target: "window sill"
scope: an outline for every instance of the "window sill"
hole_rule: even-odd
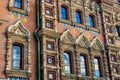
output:
[[[120,40],[120,36],[115,36],[116,41],[117,40]]]
[[[86,28],[84,29],[88,28],[84,25],[83,24],[74,22],[75,24],[75,26],[82,28]]]
[[[67,19],[62,19],[61,17],[60,22],[61,22],[69,24],[71,24],[71,21]]]
[[[28,16],[28,11],[25,11],[25,10],[13,7],[9,7],[9,10],[14,13],[22,14],[26,16]]]
[[[100,29],[99,28],[93,27],[88,26],[88,29],[96,32],[100,32]]]
[[[26,71],[28,70],[6,70],[5,72],[7,76],[13,76],[14,74],[14,77],[24,77],[29,78],[31,75],[32,74]]]

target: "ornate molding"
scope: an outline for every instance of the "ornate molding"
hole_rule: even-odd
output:
[[[92,40],[91,44],[91,48],[95,50],[101,51],[104,50],[104,46],[103,45],[97,37],[96,37]]]
[[[77,38],[76,43],[81,47],[89,48],[90,47],[90,43],[86,37],[85,38],[84,34],[82,34]]]
[[[31,73],[30,63],[31,63],[30,48],[31,45],[30,44],[31,36],[29,30],[28,31],[19,19],[15,24],[8,27],[7,32],[7,45],[6,47],[7,51],[6,62],[7,60],[6,65],[6,70],[5,72],[7,76],[14,76],[19,77],[17,76],[22,77],[24,76],[25,77],[30,77]],[[12,45],[15,43],[19,43],[23,45],[24,47],[24,53],[23,51],[24,55],[24,69],[20,70],[13,70],[11,65],[12,59],[11,60],[12,54]]]
[[[72,34],[69,30],[67,30],[61,35],[60,40],[62,42],[68,44],[74,45],[76,42],[76,40]]]
[[[9,6],[8,7],[10,11],[11,12],[17,14],[15,13],[20,14],[26,16],[28,16],[30,11],[30,2],[29,1],[31,0],[23,0],[24,2],[22,3],[25,3],[21,6],[25,7],[23,9],[19,9],[14,7],[14,0],[9,0]]]

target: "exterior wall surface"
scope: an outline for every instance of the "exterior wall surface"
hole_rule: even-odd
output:
[[[0,40],[1,38],[0,42],[1,46],[0,47],[1,48],[0,51],[1,56],[0,57],[0,79],[7,79],[11,76],[8,75],[10,74],[5,71],[7,71],[6,68],[7,62],[8,62],[8,64],[12,65],[12,62],[10,62],[10,64],[8,59],[7,61],[8,56],[7,57],[8,53],[7,55],[8,51],[7,53],[8,47],[7,49],[8,34],[7,32],[9,27],[12,25],[16,24],[18,22],[22,23],[23,26],[24,24],[24,28],[28,30],[30,34],[30,49],[29,47],[30,52],[29,57],[31,59],[26,61],[30,61],[29,70],[30,70],[30,76],[29,80],[37,80],[37,69],[36,71],[37,65],[37,59],[34,57],[37,57],[37,50],[36,41],[34,37],[34,32],[36,28],[36,13],[35,6],[36,8],[35,1],[36,0],[29,0],[31,1],[24,0],[22,1],[26,1],[24,7],[27,6],[28,6],[27,4],[29,3],[29,7],[27,7],[29,11],[29,9],[30,9],[29,13],[24,13],[20,12],[15,9],[15,11],[11,9],[10,8],[11,5],[13,5],[14,0],[2,0],[4,1],[0,1],[0,28],[1,26],[0,31]],[[16,73],[18,78],[23,77],[21,76],[15,72],[12,73],[14,74],[10,73],[12,78],[13,77],[17,77],[15,75]],[[11,45],[12,45],[13,40],[10,41]],[[17,41],[21,41],[23,40],[22,38],[19,40]],[[28,51],[27,50],[26,47],[24,50]],[[12,38],[15,39],[16,38],[17,40],[16,36],[15,38]],[[12,47],[13,46],[9,47],[12,48]],[[25,10],[27,11],[26,8]],[[25,45],[27,46],[26,43]],[[29,64],[28,62],[27,64]],[[21,73],[20,71],[19,73]]]

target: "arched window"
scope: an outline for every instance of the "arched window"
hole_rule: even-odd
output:
[[[119,36],[120,36],[119,30],[119,26],[116,26],[115,29],[116,35]]]
[[[90,27],[94,27],[94,17],[91,15],[89,15],[89,25]]]
[[[95,75],[96,77],[100,77],[101,76],[100,65],[100,59],[98,58],[94,58],[95,71]]]
[[[67,8],[63,6],[61,8],[61,18],[63,19],[67,19]]]
[[[12,68],[15,69],[22,69],[22,56],[23,58],[22,53],[22,46],[21,45],[13,44],[12,51]]]
[[[64,61],[65,73],[71,73],[72,72],[71,67],[71,57],[69,52],[65,52],[64,55]]]
[[[79,11],[76,11],[76,21],[77,23],[81,23],[81,15]]]
[[[86,56],[84,55],[80,55],[80,63],[81,75],[85,76],[86,74],[87,76],[87,71],[86,60]]]
[[[21,10],[22,6],[22,0],[16,0],[14,1],[14,5],[16,8],[20,8]]]

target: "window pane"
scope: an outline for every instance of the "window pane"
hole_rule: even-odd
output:
[[[65,69],[65,73],[71,73],[70,64],[70,54],[68,53],[64,53],[64,61]]]
[[[21,62],[21,54],[22,56],[21,52],[22,48],[21,50],[21,46],[17,45],[13,45],[12,56],[13,63],[12,61],[13,65],[12,64],[13,68],[20,69],[20,68],[21,64],[20,66]]]
[[[94,58],[95,71],[95,76],[100,77],[100,73],[99,62],[98,58]]]
[[[87,71],[86,73],[86,65],[85,60],[85,56],[81,55],[80,56],[80,63],[81,75],[86,75]]]
[[[76,21],[77,23],[81,23],[81,17],[80,12],[76,11]]]
[[[14,4],[16,8],[22,8],[22,0],[15,0],[15,3]]]
[[[65,7],[61,7],[61,16],[63,19],[67,19],[67,9]]]
[[[89,16],[89,25],[90,27],[94,27],[94,25],[93,16]]]
[[[119,36],[119,27],[117,25],[115,28],[116,35]]]

